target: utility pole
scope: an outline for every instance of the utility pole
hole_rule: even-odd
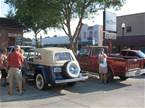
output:
[[[104,44],[105,38],[106,32],[107,32],[105,27],[106,25],[106,2],[104,0],[104,5],[103,18],[103,46]],[[110,38],[109,40],[108,46],[108,50],[109,56],[111,54],[112,48],[112,42]]]

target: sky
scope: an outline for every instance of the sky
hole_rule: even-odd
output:
[[[114,11],[113,9],[109,9],[107,10],[115,13],[116,13],[117,16],[119,16],[131,14],[140,13],[145,12],[145,0],[126,0],[126,2],[122,8],[121,6],[121,9],[117,11]],[[96,14],[94,18],[89,17],[91,18],[83,20],[83,23],[90,25],[90,26],[98,24],[101,25],[103,24],[103,15],[102,13],[104,12],[100,11],[97,13]],[[0,0],[0,17],[5,17],[5,16],[7,13],[9,9],[9,6],[4,3],[4,0]],[[49,36],[59,35],[61,34],[62,36],[66,34],[62,31],[55,29],[57,30],[50,30],[49,28],[47,35],[42,32],[41,31],[40,35]],[[28,33],[24,34],[24,37],[28,37],[33,38],[33,33]],[[77,21],[78,20],[73,20],[72,22],[72,26],[76,25]]]

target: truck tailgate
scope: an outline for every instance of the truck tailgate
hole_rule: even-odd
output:
[[[127,70],[129,71],[130,70],[134,70],[138,68],[139,69],[143,68],[143,59],[128,59],[127,62]]]

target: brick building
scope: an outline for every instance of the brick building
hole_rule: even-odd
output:
[[[16,20],[12,19],[4,18],[0,18],[0,48],[2,48],[17,44],[21,45],[22,43],[23,32],[23,28],[22,24],[18,23]]]
[[[123,49],[121,48],[128,47],[137,49],[141,49],[144,48],[145,50],[145,13],[139,13],[135,14],[131,14],[129,15],[119,16],[117,18],[117,39],[115,40],[111,40],[112,41],[112,45],[117,47],[119,49]],[[108,45],[109,41],[109,40],[105,40],[105,45]]]

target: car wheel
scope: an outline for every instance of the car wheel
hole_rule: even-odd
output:
[[[76,63],[72,61],[68,62],[67,61],[64,65],[63,74],[64,77],[71,78],[75,78],[79,77],[80,73],[80,66]]]
[[[40,90],[44,90],[46,87],[45,81],[43,75],[40,73],[39,72],[36,76],[35,81],[36,87]]]

